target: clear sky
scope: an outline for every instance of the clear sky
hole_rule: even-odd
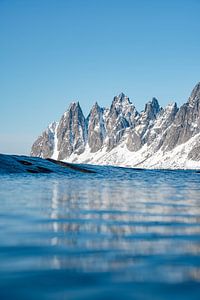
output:
[[[145,103],[155,96],[163,107],[170,101],[176,101],[179,105],[186,101],[193,87],[200,79],[200,0],[194,0],[24,0],[0,0],[0,139],[0,153],[9,153],[28,154],[32,143],[50,122],[60,119],[61,115],[67,108],[71,101],[78,100],[85,114],[96,100],[102,106],[109,106],[114,95],[118,94],[122,91],[128,95],[138,110],[142,110]]]

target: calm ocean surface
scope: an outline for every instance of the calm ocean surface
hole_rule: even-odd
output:
[[[98,174],[81,174],[77,172],[67,175],[39,174],[17,175],[0,175],[0,299],[26,299],[31,300],[50,299],[87,299],[91,300],[104,299],[200,299],[200,174],[190,171],[151,171],[104,167],[93,167]]]

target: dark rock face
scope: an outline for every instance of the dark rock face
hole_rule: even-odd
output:
[[[157,100],[157,99],[153,98],[152,101],[148,102],[145,106],[145,110],[140,114],[135,125],[129,132],[128,138],[127,141],[127,148],[131,151],[138,151],[144,144],[148,142],[150,132],[150,128],[152,127],[154,123],[153,123],[161,110],[161,109]]]
[[[43,132],[41,136],[38,137],[38,138],[34,143],[32,147],[30,155],[32,156],[46,158],[46,157],[50,157],[53,155],[54,149],[54,140],[55,136],[56,122],[55,122],[51,124],[50,124],[48,128]]]
[[[200,143],[199,141],[189,153],[188,155],[188,159],[190,159],[196,161],[200,161]]]
[[[152,101],[148,102],[145,106],[145,108],[143,116],[143,121],[147,121],[154,120],[159,112],[160,112],[160,107],[157,99],[155,98],[153,98]]]
[[[86,120],[81,109],[79,103],[72,103],[69,108],[63,115],[59,123],[52,123],[48,128],[35,142],[32,147],[31,155],[46,158],[55,158],[61,160],[68,159],[72,154],[81,155],[86,149],[90,152],[92,158],[101,148],[108,152],[123,142],[131,152],[135,152],[139,150],[145,145],[151,150],[151,153],[155,153],[160,149],[165,152],[173,149],[178,145],[185,143],[192,137],[200,132],[200,82],[194,88],[187,102],[178,109],[177,104],[175,103],[170,104],[164,109],[159,106],[158,100],[154,98],[145,105],[145,110],[138,114],[136,109],[127,96],[122,93],[114,98],[109,109],[101,108],[96,102]],[[200,160],[199,150],[200,146],[196,144],[188,155],[188,159]]]
[[[97,101],[91,110],[89,115],[87,119],[88,121],[88,144],[90,148],[92,153],[94,153],[98,151],[102,146],[105,138],[106,132],[105,128],[104,115],[104,109],[100,108],[98,104],[97,105]]]
[[[141,134],[135,130],[130,130],[128,135],[127,142],[126,144],[128,149],[131,151],[135,152],[139,150],[143,145],[141,137]]]
[[[57,131],[57,138],[58,140],[57,149],[59,153],[58,158],[60,160],[64,159],[69,156],[73,153],[81,154],[84,150],[87,137],[87,134],[86,121],[81,109],[79,103],[72,103],[69,108],[67,112],[63,115],[59,123]]]
[[[167,133],[165,140],[163,144],[163,148],[167,151],[171,150],[178,145],[182,144],[186,142],[192,137],[198,133],[200,132],[200,83],[195,86],[187,103],[183,104],[180,108],[174,120],[173,125],[174,126],[170,127]]]
[[[137,120],[138,115],[139,115],[135,107],[130,101],[128,97],[126,97],[122,92],[118,97],[116,96],[113,100],[108,114],[106,119],[107,145],[107,150],[109,151],[113,149],[119,143],[128,127],[135,127]]]
[[[162,146],[166,131],[171,126],[174,121],[176,115],[178,111],[178,108],[176,103],[171,103],[173,104],[169,104],[165,109],[160,109],[159,113],[158,113],[157,117],[152,125],[149,129],[146,135],[147,137],[147,145],[150,145],[157,137],[161,135],[162,137],[160,141],[159,142],[159,146],[156,148],[158,149]]]

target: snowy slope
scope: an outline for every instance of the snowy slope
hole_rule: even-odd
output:
[[[72,154],[66,161],[70,162],[79,163],[85,163],[101,165],[112,165],[117,166],[132,167],[154,169],[200,169],[200,161],[196,161],[188,159],[188,155],[195,145],[200,139],[200,133],[187,142],[174,148],[172,151],[164,152],[161,149],[155,153],[152,153],[151,146],[144,145],[139,151],[135,152],[129,151],[125,143],[120,144],[120,145],[109,152],[107,152],[105,148],[95,153],[95,155],[91,153],[88,147],[83,154],[79,155]]]

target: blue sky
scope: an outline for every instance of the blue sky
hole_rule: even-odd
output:
[[[78,100],[86,116],[93,103],[97,100],[101,106],[109,106],[114,95],[118,94],[122,91],[129,96],[138,109],[142,110],[145,103],[155,96],[163,107],[172,100],[180,104],[186,101],[193,87],[200,79],[200,40],[199,36],[200,28],[200,20],[199,16],[200,0],[137,0],[4,0],[0,0],[0,129],[0,153],[11,153],[28,154],[32,143],[51,121],[59,119],[71,101]]]

